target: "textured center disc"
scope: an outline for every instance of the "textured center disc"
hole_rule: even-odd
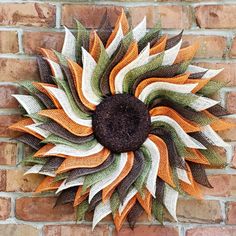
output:
[[[93,116],[92,123],[95,137],[101,144],[110,150],[117,153],[125,152],[129,151],[133,151],[139,148],[143,143],[146,139],[148,135],[150,130],[151,124],[149,113],[147,108],[144,103],[139,100],[132,95],[124,94],[119,94],[105,98],[97,107]]]

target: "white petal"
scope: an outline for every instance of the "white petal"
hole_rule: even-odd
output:
[[[205,97],[199,96],[197,100],[196,100],[192,103],[190,105],[191,108],[197,111],[201,111],[209,108],[213,106],[214,106],[220,102],[218,101],[216,101],[212,99]]]
[[[148,174],[146,185],[146,186],[148,190],[152,195],[155,199],[156,187],[156,180],[158,172],[160,160],[160,153],[158,147],[154,144],[156,143],[152,142],[148,137],[144,143],[143,145],[147,148],[151,155],[151,157],[152,163],[151,168]]]
[[[50,92],[57,100],[60,104],[67,115],[68,117],[76,123],[81,125],[91,127],[92,125],[92,120],[90,119],[83,119],[79,117],[78,116],[73,110],[70,104],[66,94],[64,91],[58,88],[46,86],[43,86],[46,90]]]
[[[191,186],[191,183],[188,177],[187,173],[184,169],[176,168],[177,172],[178,178],[184,182],[190,184]]]
[[[119,27],[117,33],[115,37],[111,43],[106,49],[106,51],[110,58],[112,55],[115,51],[119,45],[119,44],[123,38],[124,37],[121,24],[119,24]]]
[[[103,149],[103,147],[102,145],[98,143],[97,145],[90,149],[86,150],[81,149],[81,150],[70,147],[66,145],[60,144],[57,145],[51,149],[47,152],[46,151],[45,155],[54,155],[59,154],[71,156],[78,157],[82,157],[89,156],[95,154],[99,152]]]
[[[63,75],[61,68],[59,64],[47,58],[44,58],[47,60],[51,67],[54,73],[54,77],[58,79],[61,79],[62,80],[64,76]]]
[[[57,190],[56,193],[57,194],[64,190],[72,187],[79,186],[83,185],[84,179],[83,175],[82,177],[80,177],[74,180],[67,183],[66,184],[66,180],[63,181],[63,182]]]
[[[22,106],[26,111],[29,114],[33,114],[38,112],[42,109],[40,105],[36,99],[32,96],[28,95],[21,95],[17,94],[19,95],[11,95],[17,99],[17,100]]]
[[[148,95],[154,91],[159,90],[167,90],[182,93],[191,93],[192,90],[198,85],[197,83],[191,84],[184,84],[184,85],[168,83],[166,82],[155,82],[148,85],[143,89],[138,98],[142,101],[144,102]]]
[[[167,185],[165,185],[164,196],[164,204],[171,216],[177,221],[176,210],[177,202],[179,193],[172,188]]]
[[[38,127],[38,126],[42,124],[43,123],[35,123],[37,124],[33,124],[25,126],[27,128],[31,130],[45,138],[47,138],[51,133],[45,130]]]
[[[76,61],[76,58],[75,54],[76,50],[76,39],[74,35],[73,35],[67,27],[63,27],[65,28],[65,35],[64,42],[61,54],[71,59],[74,61]]]
[[[138,42],[139,40],[145,36],[146,32],[146,15],[143,19],[132,31],[134,39]]]
[[[151,122],[159,121],[164,122],[168,124],[174,128],[177,134],[181,139],[186,146],[192,148],[202,149],[206,149],[202,144],[195,142],[195,139],[191,138],[182,128],[175,120],[167,116],[161,115],[159,116],[155,116],[151,117]]]
[[[147,63],[148,61],[149,53],[150,49],[150,45],[148,44],[142,51],[137,58],[123,68],[119,71],[115,78],[115,87],[116,93],[122,93],[123,91],[123,83],[125,75],[131,70],[138,67],[143,65]]]
[[[44,165],[38,164],[37,164],[33,166],[28,170],[24,173],[24,175],[31,174],[35,174],[39,173],[39,172],[43,166]]]
[[[98,182],[91,187],[89,195],[89,204],[92,199],[98,192],[106,187],[110,184],[117,179],[120,174],[125,166],[126,163],[128,158],[127,157],[127,153],[121,153],[119,159],[120,157],[118,168],[106,178]]]

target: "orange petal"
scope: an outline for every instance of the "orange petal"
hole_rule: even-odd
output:
[[[52,50],[43,48],[40,48],[40,51],[43,56],[55,62],[58,62],[58,59],[54,52]]]
[[[210,80],[211,79],[189,79],[184,83],[187,84],[191,84],[195,83],[199,84],[192,90],[192,93],[196,93],[197,92],[205,86]]]
[[[190,150],[194,155],[194,159],[191,155],[191,157],[185,157],[185,160],[191,161],[192,162],[206,165],[210,165],[209,161],[205,157],[199,150],[195,149],[190,149]]]
[[[23,119],[16,123],[10,126],[9,129],[17,131],[24,132],[28,133],[36,137],[41,140],[45,139],[44,138],[44,137],[30,129],[25,126],[27,126],[35,123],[33,121],[31,118],[25,118],[27,119]]]
[[[91,43],[90,41],[91,48],[89,52],[96,62],[98,61],[100,55],[101,49],[101,41],[99,37],[96,32],[97,31],[95,31],[91,32],[91,34],[93,36],[90,37],[91,41],[90,39]]]
[[[168,154],[168,150],[166,145],[164,141],[160,138],[154,135],[149,135],[149,139],[153,141],[157,147],[160,153],[160,161],[158,171],[158,176],[171,186],[175,187],[175,185],[173,181],[172,174],[170,166]]]
[[[36,82],[32,82],[33,86],[41,92],[47,95],[52,101],[55,106],[59,109],[61,108],[61,105],[60,104],[55,97],[44,88],[44,86],[51,87],[56,87],[57,89],[57,86],[52,84],[42,83]]]
[[[82,190],[82,186],[79,186],[77,191],[76,194],[73,206],[75,207],[79,205],[81,203],[88,197],[90,189],[89,188],[85,191],[87,192],[83,192]]]
[[[96,106],[88,101],[83,94],[82,89],[82,69],[76,62],[72,62],[74,61],[68,59],[68,65],[72,74],[74,81],[76,85],[77,92],[80,98],[82,103],[87,107],[92,110],[95,110]]]
[[[148,215],[148,219],[151,220],[151,214],[152,216],[151,212],[152,200],[152,196],[150,192],[146,189],[144,191],[144,198],[142,198],[142,197],[139,192],[138,194],[137,192],[136,196],[138,201],[143,208],[147,214]]]
[[[163,52],[165,49],[167,39],[167,35],[163,35],[154,45],[150,50],[150,55],[151,55]]]
[[[57,182],[53,182],[55,178],[53,177],[48,176],[46,177],[45,177],[41,183],[39,185],[35,191],[37,193],[45,191],[48,191],[57,190],[60,186],[62,182],[62,181]]]
[[[185,82],[188,78],[190,74],[189,73],[185,73],[171,78],[148,78],[142,81],[137,87],[135,91],[135,96],[138,97],[144,88],[150,84],[156,82],[166,82],[176,84],[184,84]]]
[[[128,175],[132,168],[134,160],[134,156],[133,152],[128,152],[128,159],[121,173],[116,179],[115,181],[114,181],[109,185],[105,188],[103,189],[102,194],[102,201],[105,202],[111,195],[115,189],[118,184]]]
[[[118,211],[117,213],[116,213],[114,217],[114,223],[117,231],[119,231],[122,226],[122,225],[124,222],[127,215],[134,205],[136,201],[136,196],[134,196],[128,203],[127,205],[121,214],[120,216]]]
[[[50,143],[49,143],[45,145],[37,151],[34,155],[34,157],[44,157],[47,152],[52,149],[55,145]]]
[[[162,106],[158,107],[153,108],[150,112],[150,115],[153,116],[163,115],[168,116],[176,121],[184,130],[187,133],[200,131],[200,126],[199,128],[196,124],[194,125],[189,121],[183,117],[173,109],[168,107]]]
[[[69,131],[73,134],[79,136],[85,136],[89,135],[93,133],[92,128],[92,127],[83,126],[76,123],[68,117],[64,111],[65,110],[59,109],[49,109],[47,110],[41,110],[38,114],[49,118],[53,120]]]
[[[180,49],[180,50],[174,63],[175,64],[180,63],[184,61],[192,60],[196,53],[198,48],[199,48],[199,42],[195,42],[195,43],[187,47]]]
[[[135,59],[138,55],[138,47],[137,42],[133,42],[129,47],[128,51],[127,52],[123,58],[113,69],[110,74],[109,79],[109,83],[112,95],[113,94],[115,94],[115,78],[119,71]]]
[[[114,29],[112,33],[108,39],[106,45],[106,49],[109,46],[114,39],[118,31],[119,27],[120,23],[121,24],[122,30],[124,35],[128,33],[129,29],[129,24],[123,9],[122,10],[121,15],[119,17],[115,24],[115,25]]]
[[[100,165],[107,159],[110,154],[110,151],[107,149],[105,148],[101,151],[92,155],[84,157],[70,157],[66,158],[58,169],[56,174],[68,171],[72,169],[79,168],[91,168],[96,167]]]

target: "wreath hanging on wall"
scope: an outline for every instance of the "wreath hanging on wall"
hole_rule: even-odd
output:
[[[27,113],[23,119],[9,128],[24,133],[15,139],[32,147],[36,152],[22,160],[25,165],[33,165],[25,174],[35,173],[46,176],[35,192],[54,191],[57,198],[56,205],[70,203],[77,208],[77,220],[83,219],[85,213],[93,211],[93,227],[107,215],[112,214],[116,229],[120,230],[126,217],[132,229],[139,217],[144,211],[149,219],[153,217],[162,223],[164,208],[176,220],[176,205],[179,194],[189,195],[198,198],[202,198],[200,185],[212,188],[206,176],[205,168],[225,165],[215,149],[228,146],[216,132],[233,126],[219,117],[227,114],[226,110],[208,96],[224,86],[219,82],[211,80],[222,70],[209,70],[190,64],[199,44],[187,45],[182,44],[182,32],[171,38],[160,34],[160,24],[146,32],[146,17],[131,31],[123,10],[113,29],[105,15],[101,27],[96,31],[90,32],[77,20],[78,33],[76,38],[66,27],[64,43],[61,53],[54,50],[42,48],[37,59],[41,82],[25,81],[19,84],[29,93],[25,95],[14,95]]]

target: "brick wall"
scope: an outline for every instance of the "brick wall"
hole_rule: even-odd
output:
[[[207,0],[176,0],[118,1],[89,1],[91,4],[77,0],[65,2],[56,0],[42,1],[0,0],[0,7],[0,143],[0,235],[11,236],[28,235],[32,236],[41,235],[49,236],[66,235],[91,235],[91,216],[87,216],[85,221],[78,225],[74,223],[75,215],[73,207],[67,206],[52,209],[55,198],[39,196],[32,199],[34,189],[40,181],[40,177],[34,176],[23,176],[24,169],[18,165],[25,153],[29,152],[28,148],[9,139],[16,134],[6,129],[9,125],[17,121],[20,117],[20,109],[11,94],[21,92],[15,82],[27,79],[34,80],[38,78],[38,73],[35,61],[35,56],[38,47],[47,47],[61,50],[64,32],[62,24],[71,28],[75,27],[73,19],[77,18],[89,28],[96,28],[99,24],[106,7],[113,23],[123,6],[128,14],[131,23],[136,24],[143,16],[147,14],[148,26],[152,27],[156,20],[161,17],[164,31],[170,34],[178,33],[180,29],[185,28],[185,39],[190,42],[197,38],[202,43],[194,63],[211,68],[225,68],[224,72],[219,75],[218,79],[228,82],[218,96],[224,106],[232,113],[236,113],[236,13],[236,0]],[[215,188],[211,190],[205,188],[206,200],[200,201],[189,199],[180,199],[178,205],[178,213],[179,223],[171,222],[167,215],[165,227],[159,226],[157,222],[147,222],[145,215],[140,218],[133,235],[126,227],[121,231],[119,235],[192,236],[236,236],[236,169],[236,153],[234,147],[236,143],[236,128],[222,133],[223,137],[233,145],[225,151],[222,149],[222,157],[227,160],[228,166],[224,169],[208,170],[210,181]],[[116,235],[115,231],[110,218],[106,218],[94,231],[94,235]],[[235,122],[236,116],[231,114],[228,119]]]

